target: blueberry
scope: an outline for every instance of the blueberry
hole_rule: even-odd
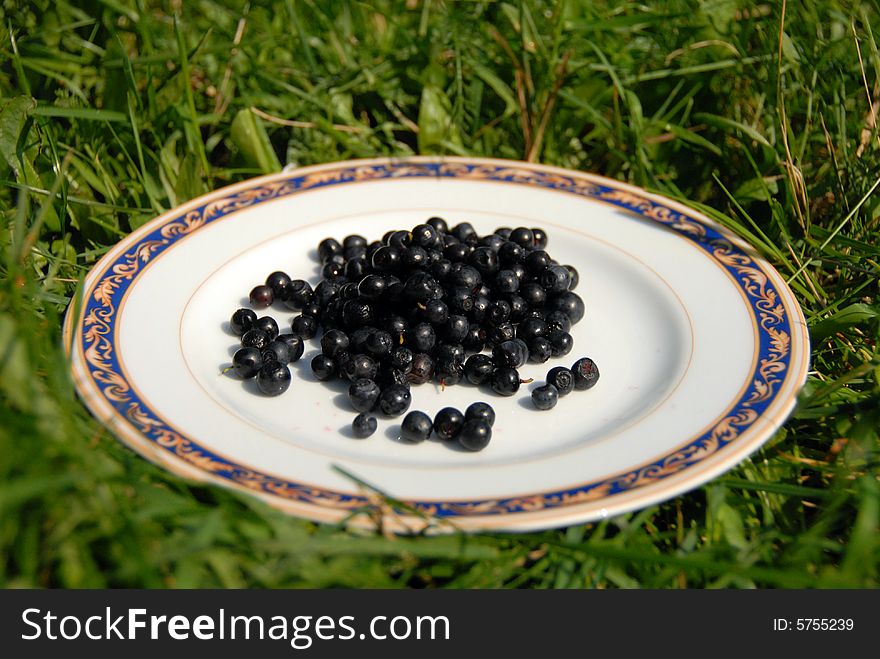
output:
[[[423,412],[419,411],[410,411],[404,418],[401,424],[400,436],[403,440],[411,442],[420,442],[425,440],[430,436],[432,429],[432,422],[429,416]]]
[[[342,243],[344,250],[354,249],[355,248],[366,249],[368,243],[365,237],[357,234],[353,234],[345,237]]]
[[[549,332],[550,331],[558,330],[566,332],[570,332],[572,325],[570,318],[564,312],[558,311],[550,311],[545,317],[545,321]]]
[[[494,364],[498,367],[518,368],[525,364],[529,357],[529,351],[524,341],[520,339],[512,339],[495,345],[492,352],[492,357]]]
[[[495,251],[488,247],[478,247],[468,256],[468,263],[472,266],[485,278],[498,272],[499,268],[499,261],[498,256]]]
[[[284,342],[288,347],[289,351],[290,362],[296,362],[301,358],[304,352],[304,342],[299,336],[292,334],[279,335],[275,340]]]
[[[360,439],[368,437],[375,433],[378,425],[377,420],[374,416],[370,416],[364,413],[359,413],[354,419],[352,423],[352,431],[354,436]]]
[[[433,431],[441,440],[448,441],[456,439],[461,430],[465,420],[464,415],[457,409],[451,407],[447,407],[440,410],[435,416],[433,423]]]
[[[274,295],[271,287],[264,285],[259,285],[252,289],[249,295],[249,301],[253,307],[259,309],[269,307],[274,301]]]
[[[391,334],[383,330],[374,330],[367,338],[365,345],[367,352],[376,359],[383,359],[390,354],[394,346],[393,340]]]
[[[400,264],[401,258],[400,249],[389,245],[385,245],[377,250],[373,255],[371,260],[371,264],[374,270],[379,273],[391,273],[397,270]]]
[[[319,260],[323,263],[330,259],[332,256],[343,253],[343,246],[336,240],[332,238],[324,238],[319,244],[317,250]]]
[[[529,361],[535,363],[545,363],[552,355],[553,348],[550,341],[544,337],[540,336],[533,339],[529,344]]]
[[[428,352],[432,350],[436,341],[436,334],[433,326],[427,323],[421,323],[409,329],[406,335],[406,343],[418,352]]]
[[[507,367],[501,367],[495,369],[492,374],[490,381],[493,390],[498,394],[504,396],[512,396],[519,390],[520,384],[520,377],[518,373],[515,369]]]
[[[516,273],[512,270],[505,269],[499,271],[495,277],[494,285],[496,292],[503,294],[508,294],[516,292],[519,289],[520,281]]]
[[[490,381],[493,372],[495,368],[492,358],[487,355],[478,353],[467,358],[464,367],[464,377],[472,384],[477,385],[481,385]]]
[[[546,233],[543,229],[539,228],[532,228],[533,242],[533,248],[541,250],[545,249],[548,243],[548,237]]]
[[[573,266],[569,265],[564,266],[569,272],[570,281],[568,289],[572,291],[578,286],[579,280],[579,273]]]
[[[501,265],[505,267],[520,263],[524,260],[526,253],[525,249],[517,243],[510,241],[506,241],[499,247],[498,254]]]
[[[449,316],[443,327],[443,336],[445,341],[452,343],[461,343],[467,335],[470,325],[467,317],[458,314],[454,314]]]
[[[365,299],[371,301],[379,300],[386,291],[386,278],[378,274],[369,274],[362,278],[357,286],[357,290],[360,296]]]
[[[412,368],[414,357],[413,352],[408,348],[401,346],[399,346],[392,351],[389,359],[390,365],[404,373],[409,373]]]
[[[421,352],[414,355],[411,368],[407,378],[408,382],[414,384],[423,384],[429,381],[433,376],[435,367],[434,360],[426,353]]]
[[[264,331],[269,337],[270,341],[275,339],[279,334],[279,329],[276,321],[271,316],[264,316],[257,319],[252,327]]]
[[[317,320],[311,316],[300,315],[294,318],[291,323],[291,328],[293,333],[299,336],[304,340],[308,340],[313,338],[317,332]]]
[[[285,272],[277,271],[270,274],[267,278],[265,284],[271,288],[275,299],[280,300],[284,300],[287,292],[287,288],[291,282],[290,278]]]
[[[445,323],[449,318],[449,311],[448,307],[444,301],[440,299],[433,299],[425,303],[424,317],[429,323],[436,325]]]
[[[349,336],[341,330],[337,329],[330,329],[321,337],[321,343],[322,353],[330,357],[335,357],[337,353],[348,350],[350,342]]]
[[[397,416],[403,413],[409,408],[411,401],[411,395],[409,389],[406,385],[391,385],[382,391],[379,397],[378,402],[379,408],[385,415],[392,416]]]
[[[518,227],[512,231],[509,237],[510,241],[517,244],[523,248],[529,250],[534,248],[534,235],[531,229],[523,227]]]
[[[241,338],[241,347],[252,347],[261,351],[267,347],[271,340],[268,334],[264,331],[259,329],[253,328],[244,333]]]
[[[368,355],[360,354],[356,354],[346,361],[343,366],[343,374],[350,382],[354,382],[359,379],[363,378],[368,379],[375,379],[378,373],[379,367],[376,361]]]
[[[548,334],[548,339],[551,345],[553,356],[565,356],[571,352],[573,345],[573,337],[567,332],[556,330]]]
[[[581,358],[575,362],[571,369],[574,375],[574,388],[578,390],[585,390],[589,389],[595,385],[599,378],[599,370],[591,358]]]
[[[465,420],[480,419],[486,421],[490,427],[494,425],[496,416],[493,408],[487,403],[480,401],[470,404],[465,413]]]
[[[545,251],[539,249],[531,252],[527,255],[524,261],[524,264],[528,272],[534,276],[538,276],[543,270],[551,264],[551,260],[549,256]]]
[[[550,301],[549,308],[553,311],[560,311],[566,314],[569,318],[572,324],[575,324],[581,320],[585,313],[585,306],[582,299],[575,293],[569,291],[556,296]]]
[[[430,225],[439,234],[443,234],[448,233],[449,229],[447,222],[443,218],[437,217],[432,217],[427,220],[426,224]]]
[[[344,324],[348,327],[352,329],[369,325],[374,321],[374,310],[372,305],[365,300],[357,299],[352,299],[345,302],[342,311],[342,319]]]
[[[526,282],[520,286],[518,293],[525,301],[529,308],[535,308],[542,307],[546,304],[547,298],[547,294],[543,287],[538,282]]]
[[[232,358],[232,371],[240,378],[245,379],[249,379],[257,375],[262,366],[262,362],[261,351],[253,347],[246,347],[238,349]]]
[[[539,280],[543,288],[550,294],[562,293],[568,290],[570,282],[570,277],[569,272],[564,266],[552,265],[546,268],[541,272]]]
[[[367,412],[372,410],[379,398],[381,391],[378,385],[371,379],[361,378],[354,381],[350,386],[348,392],[348,397],[353,409],[359,412]]]
[[[293,310],[299,310],[310,304],[314,298],[314,293],[310,285],[305,280],[292,280],[287,284],[284,298],[283,299],[285,306]]]
[[[285,366],[291,362],[291,351],[289,345],[283,340],[276,339],[271,341],[267,347],[262,353],[264,361],[266,361],[266,355],[269,354],[270,358]]]
[[[465,422],[458,436],[458,440],[461,446],[466,449],[472,451],[479,451],[486,447],[490,442],[492,435],[492,429],[489,423],[481,419],[472,419]]]
[[[475,323],[470,323],[468,331],[462,342],[462,344],[467,351],[480,353],[485,348],[485,333],[480,325]]]
[[[454,357],[445,356],[437,359],[434,377],[442,386],[451,386],[459,383],[463,377],[464,373],[463,363]]]
[[[281,394],[289,388],[291,381],[291,374],[288,366],[275,362],[270,362],[263,365],[257,375],[257,383],[258,387],[263,394],[270,396],[275,396]]]
[[[254,323],[258,319],[256,314],[252,309],[240,308],[232,316],[230,320],[230,328],[233,333],[238,336],[242,336],[247,331],[252,328]]]
[[[320,381],[328,381],[334,379],[337,374],[337,365],[333,358],[323,354],[318,354],[312,360],[310,366],[315,377]]]
[[[533,402],[536,408],[540,410],[549,410],[556,406],[559,395],[555,386],[549,383],[538,387],[532,391],[531,396]]]
[[[565,396],[573,390],[575,385],[574,375],[571,370],[564,367],[554,367],[547,373],[547,383],[555,386],[559,396]]]

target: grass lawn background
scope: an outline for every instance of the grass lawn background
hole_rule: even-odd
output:
[[[877,4],[824,0],[808,3],[669,0],[661,3],[561,2],[328,2],[315,0],[189,1],[104,0],[0,2],[0,586],[73,587],[331,586],[372,587],[874,587],[880,553],[878,459],[880,412],[877,281],[880,270],[880,194],[869,194],[880,179],[880,63]],[[293,163],[302,165],[350,158],[419,153],[516,158],[592,171],[688,201],[750,241],[783,274],[799,297],[810,324],[813,346],[811,373],[794,416],[758,453],[726,475],[669,502],[598,523],[539,533],[407,538],[355,534],[286,517],[247,497],[181,482],[124,448],[86,412],[73,394],[61,341],[61,316],[84,274],[114,242],[159,213],[208,190]]]

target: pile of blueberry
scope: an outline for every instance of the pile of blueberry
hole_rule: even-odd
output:
[[[552,356],[566,356],[573,348],[570,328],[584,317],[584,301],[574,291],[580,278],[574,267],[557,263],[546,251],[547,235],[542,229],[503,228],[481,237],[467,221],[450,228],[442,218],[434,217],[410,230],[388,231],[381,240],[370,243],[362,236],[350,235],[341,242],[327,237],[318,246],[322,280],[314,289],[304,280],[293,280],[284,272],[275,272],[249,293],[251,307],[264,310],[275,302],[301,313],[291,322],[291,333],[281,335],[275,319],[241,308],[233,314],[229,326],[242,340],[230,370],[243,379],[255,377],[260,391],[269,396],[283,393],[291,383],[289,363],[302,357],[305,341],[315,338],[321,327],[321,353],[312,360],[311,369],[318,380],[346,379],[350,383],[349,400],[357,413],[352,429],[356,437],[370,436],[377,426],[374,409],[392,417],[405,413],[411,404],[410,386],[435,380],[443,387],[466,381],[492,389],[498,395],[513,396],[524,382],[517,370],[527,363],[544,363]],[[466,448],[479,451],[489,442],[492,422],[471,409],[465,415],[446,407],[433,421],[421,412],[408,413],[401,427],[401,438],[416,442],[433,432],[443,439],[456,439]],[[571,368],[551,368],[546,383],[531,393],[537,409],[550,409],[571,390],[593,387],[600,374],[592,360],[583,357]]]

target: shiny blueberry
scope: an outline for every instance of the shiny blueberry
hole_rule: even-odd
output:
[[[447,407],[440,410],[435,416],[433,423],[433,431],[441,440],[450,441],[457,438],[465,421],[464,415],[457,409],[451,407]]]
[[[575,362],[571,369],[574,375],[574,388],[578,390],[585,390],[589,389],[595,385],[599,378],[599,370],[591,358],[581,358]]]
[[[410,411],[404,418],[401,424],[400,435],[401,439],[411,442],[420,442],[426,440],[430,435],[432,431],[432,421],[428,415],[420,411]]]
[[[480,419],[486,421],[490,427],[494,425],[496,416],[493,408],[487,403],[480,401],[470,404],[465,413],[465,420]]]
[[[382,391],[379,397],[378,402],[379,409],[386,415],[391,416],[397,416],[404,413],[409,407],[411,402],[411,396],[409,388],[405,385],[391,385]]]
[[[320,381],[328,381],[334,379],[337,373],[337,365],[333,358],[323,354],[318,354],[312,360],[310,366],[315,378]]]
[[[270,396],[275,396],[281,394],[289,388],[291,381],[291,374],[288,366],[277,362],[269,362],[262,367],[257,375],[257,383],[258,387],[263,394]]]
[[[519,374],[516,369],[508,367],[501,367],[494,370],[490,379],[490,383],[493,390],[498,394],[504,396],[512,396],[518,391],[521,383]]]
[[[252,328],[254,323],[258,319],[256,314],[252,309],[240,308],[232,316],[230,320],[230,328],[233,333],[238,336],[242,336],[247,331]]]
[[[555,386],[559,396],[565,396],[573,390],[575,385],[574,375],[571,370],[564,367],[554,367],[547,373],[547,383]]]
[[[378,385],[371,379],[361,378],[354,381],[350,386],[348,391],[348,395],[352,408],[359,412],[367,412],[372,410],[379,398],[381,391]]]
[[[273,303],[274,299],[272,288],[266,285],[259,285],[252,289],[249,295],[249,301],[254,308],[260,309],[268,307]]]
[[[296,362],[301,358],[304,352],[304,342],[301,337],[294,334],[284,334],[278,336],[276,340],[285,342],[289,348],[290,362]]]
[[[534,406],[540,410],[549,410],[556,406],[559,395],[555,386],[549,383],[538,387],[532,391],[531,396]]]
[[[461,446],[466,449],[472,451],[479,451],[486,447],[491,440],[492,434],[492,428],[485,420],[479,419],[472,419],[465,422],[458,436],[458,440]]]
[[[268,334],[264,331],[259,329],[253,328],[244,333],[241,338],[241,347],[252,347],[261,351],[267,347],[271,340]]]
[[[257,375],[262,366],[262,362],[261,351],[253,347],[246,347],[238,349],[232,358],[232,369],[236,376],[243,379],[249,379]]]
[[[374,416],[370,416],[364,413],[359,413],[354,419],[352,423],[352,432],[354,436],[359,439],[366,438],[374,434],[377,428],[378,424],[377,420]]]

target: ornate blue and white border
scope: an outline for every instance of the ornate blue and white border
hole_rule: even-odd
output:
[[[806,358],[792,362],[793,322],[799,342],[806,343],[804,324],[797,303],[790,310],[783,300],[794,301],[793,295],[770,266],[713,223],[678,205],[610,180],[569,171],[517,162],[459,159],[434,160],[419,158],[400,161],[352,161],[253,181],[250,186],[233,186],[234,192],[208,195],[205,202],[182,213],[162,216],[122,242],[122,250],[114,250],[98,263],[93,272],[99,273],[86,288],[79,318],[67,318],[67,332],[73,331],[74,361],[80,351],[88,378],[77,377],[77,388],[94,412],[94,392],[113,409],[115,423],[124,422],[150,444],[190,467],[187,474],[200,473],[272,498],[339,511],[351,511],[374,503],[370,498],[295,483],[247,468],[200,446],[198,439],[184,436],[140,399],[118,363],[114,327],[122,301],[146,264],[155,260],[179,240],[207,225],[256,204],[318,188],[381,179],[418,177],[483,180],[539,187],[587,197],[616,206],[662,224],[700,248],[732,277],[747,299],[758,341],[758,356],[748,386],[721,419],[671,453],[631,471],[569,489],[500,499],[448,501],[408,501],[408,505],[429,516],[456,519],[530,513],[606,500],[656,484],[710,459],[758,423],[779,395],[784,383],[795,382],[785,414],[792,408],[794,393],[806,376]],[[767,436],[783,419],[770,419]],[[804,345],[797,351],[802,355],[809,349]]]

